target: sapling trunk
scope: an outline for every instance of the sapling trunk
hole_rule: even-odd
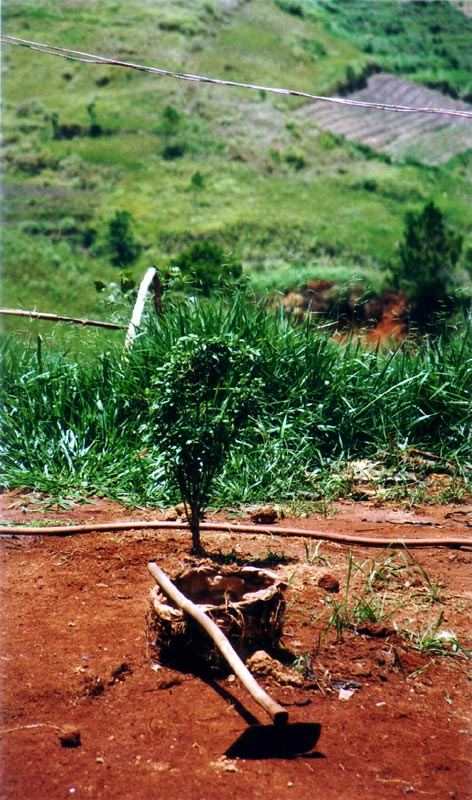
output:
[[[191,511],[190,518],[188,519],[191,533],[192,537],[192,553],[195,555],[203,555],[205,554],[201,544],[200,533],[200,513],[194,513],[193,508]]]
[[[200,525],[202,513],[202,510],[199,502],[194,499],[187,498],[184,492],[181,492],[184,501],[185,513],[192,537],[192,553],[199,556],[206,555],[204,549],[201,544],[200,531]]]

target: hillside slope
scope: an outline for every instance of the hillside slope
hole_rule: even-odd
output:
[[[432,166],[447,162],[455,155],[472,148],[472,120],[460,117],[414,113],[386,113],[379,110],[358,107],[350,108],[347,113],[343,106],[316,103],[306,105],[298,112],[322,128],[346,137],[346,139],[366,145],[377,151],[386,153],[396,160],[415,159],[419,162]],[[382,103],[423,108],[435,108],[472,111],[472,105],[387,73],[381,73],[370,77],[365,88],[350,94],[349,98],[358,101],[373,103]]]
[[[357,114],[320,104],[315,116],[302,100],[267,93],[179,81],[108,66],[73,62],[6,45],[3,50],[4,112],[3,144],[5,190],[3,304],[72,314],[109,315],[93,281],[108,283],[119,278],[107,245],[108,224],[117,210],[132,214],[133,233],[143,248],[132,270],[136,279],[151,263],[162,268],[193,239],[206,236],[241,258],[258,291],[287,287],[307,279],[328,278],[339,282],[361,278],[379,288],[402,233],[404,213],[434,199],[452,224],[466,236],[465,253],[471,245],[472,213],[470,206],[470,124],[444,128],[440,118],[421,118],[422,139],[386,142],[383,128],[410,127],[403,116],[382,114],[374,139],[357,136]],[[344,5],[335,2],[337,25],[326,2],[202,2],[198,0],[131,2],[120,8],[110,0],[86,3],[10,0],[3,4],[3,33],[185,72],[327,95],[352,92],[360,97],[381,79],[373,74],[367,88],[361,89],[369,73],[382,68],[382,53],[368,53]],[[440,3],[436,15],[446,55],[450,53],[457,18]],[[448,66],[437,45],[434,62],[443,75]],[[423,26],[420,7],[413,21],[418,36]],[[396,12],[397,3],[385,3],[382,14]],[[450,66],[449,83],[457,79],[457,69]],[[424,8],[425,24],[430,25],[429,10]],[[465,25],[462,39],[472,37]],[[440,97],[441,106],[452,100]]]

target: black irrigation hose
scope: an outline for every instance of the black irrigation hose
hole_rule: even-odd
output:
[[[362,546],[385,547],[393,546],[409,548],[422,547],[435,547],[439,546],[455,548],[464,547],[472,547],[472,538],[453,537],[398,539],[356,536],[318,531],[279,527],[275,525],[264,526],[258,525],[233,525],[227,522],[215,523],[201,523],[200,528],[204,531],[226,531],[234,533],[261,534],[310,538],[344,544],[349,544]],[[169,528],[189,531],[188,523],[169,521],[137,521],[94,524],[90,523],[77,525],[34,527],[14,526],[0,526],[0,535],[19,536],[64,536],[104,531],[129,530]]]

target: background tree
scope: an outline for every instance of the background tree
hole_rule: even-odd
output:
[[[226,334],[203,339],[193,334],[180,338],[172,349],[165,364],[157,370],[150,393],[150,411],[149,422],[144,429],[145,440],[154,445],[165,455],[166,470],[178,486],[192,534],[192,549],[195,554],[201,554],[200,522],[209,499],[212,482],[221,468],[240,429],[257,409],[263,383],[256,375],[259,353],[234,335]]]
[[[209,296],[214,288],[226,286],[237,283],[242,274],[242,264],[235,260],[231,254],[225,253],[221,247],[209,240],[203,239],[194,242],[170,262],[170,266],[180,270],[184,278],[188,278],[187,284],[194,290],[199,292],[205,296]]]
[[[111,253],[111,258],[113,265],[121,267],[125,267],[131,264],[139,257],[141,250],[141,244],[137,241],[133,232],[132,227],[134,220],[131,214],[127,211],[118,211],[117,209],[113,218],[108,222],[107,245]]]
[[[96,111],[96,104],[97,103],[93,102],[87,105],[87,112],[89,116],[90,122],[89,131],[89,135],[93,138],[101,136],[103,132],[102,126],[98,122]]]
[[[404,237],[399,249],[399,262],[392,269],[396,287],[404,290],[411,305],[411,318],[423,328],[434,323],[439,312],[450,313],[454,306],[453,290],[454,286],[454,273],[462,248],[462,237],[446,227],[443,215],[433,202],[429,202],[420,213],[408,212],[405,217],[405,226]]]

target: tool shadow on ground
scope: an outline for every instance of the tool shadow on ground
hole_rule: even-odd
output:
[[[326,758],[323,754],[317,751],[312,752],[319,739],[321,731],[321,723],[300,722],[264,725],[232,694],[213,679],[206,677],[205,682],[227,702],[232,704],[237,712],[249,726],[225,752],[226,757],[256,760],[260,759],[281,758],[293,759],[298,757],[311,758]]]

